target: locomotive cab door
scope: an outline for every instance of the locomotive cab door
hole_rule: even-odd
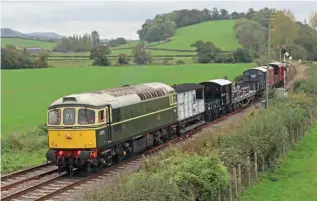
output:
[[[110,143],[112,142],[112,125],[111,127],[112,119],[112,109],[111,105],[108,105],[106,108],[106,112],[107,128],[107,142]]]

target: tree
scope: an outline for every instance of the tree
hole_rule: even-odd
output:
[[[136,45],[133,49],[134,62],[139,65],[142,65],[147,64],[152,62],[152,58],[150,53],[146,51],[144,47],[144,43],[140,43]]]
[[[232,19],[239,19],[240,17],[239,13],[235,12],[234,11],[231,15]]]
[[[276,14],[275,20],[272,23],[272,45],[274,46],[278,46],[292,44],[297,35],[298,31],[298,24],[291,19],[290,17],[286,16],[284,12],[280,11],[279,10]]]
[[[60,40],[54,48],[53,51],[55,51],[58,49],[62,50],[63,52],[72,51],[79,52],[86,51],[90,51],[92,47],[92,43],[91,38],[88,34],[84,34],[83,36],[75,36],[75,35],[72,37],[65,37]]]
[[[295,40],[294,39],[294,43],[304,48],[307,52],[307,59],[309,60],[313,60],[317,61],[317,31],[316,31],[310,26],[306,24],[306,25],[299,22],[298,21],[299,31]]]
[[[267,39],[266,32],[267,34],[267,29],[260,24],[255,21],[245,19],[243,20],[238,20],[235,27],[236,31],[236,38],[239,40],[240,44],[244,46],[244,48],[248,49],[252,56],[256,58],[260,56],[258,55],[264,54],[267,49]]]
[[[204,42],[200,40],[192,44],[191,43],[191,47],[195,47],[197,52],[198,60],[199,63],[209,63],[213,61],[214,61],[216,54],[221,52],[221,49],[218,48],[211,42],[210,41]]]
[[[251,62],[252,60],[252,58],[248,50],[246,49],[240,48],[236,50],[233,54],[234,58],[236,62]]]
[[[317,31],[317,12],[313,12],[310,17],[309,22],[310,26]]]
[[[95,31],[92,31],[91,35],[93,43],[93,47],[94,46],[100,43],[99,34],[98,32],[94,30]]]
[[[1,48],[1,68],[4,69],[17,69],[38,68],[44,68],[48,66],[47,63],[48,54],[47,52],[43,52],[39,53],[38,57],[36,60],[24,49],[19,49],[12,45],[6,45],[5,47]]]
[[[250,8],[249,7],[247,14],[246,13],[246,18],[251,19],[254,13],[255,13],[254,9]]]
[[[107,56],[108,55],[112,52],[111,51],[108,46],[101,44],[94,46],[91,50],[90,55],[90,59],[92,59],[94,60],[93,65],[96,66],[110,66],[111,64]]]
[[[303,22],[305,25],[307,24],[307,20],[305,18]]]
[[[127,40],[121,37],[114,39],[109,41],[107,44],[108,46],[112,47],[116,47],[127,43]]]
[[[287,52],[291,55],[293,59],[299,59],[306,60],[308,55],[307,52],[307,50],[303,47],[299,45],[295,44],[291,44],[286,47],[287,48]]]
[[[49,56],[49,53],[44,51],[43,51],[39,53],[38,56],[38,57],[35,62],[35,66],[38,68],[47,68],[48,66],[47,60]]]
[[[284,9],[283,11],[284,15],[288,17],[293,21],[295,22],[296,20],[294,15],[290,9],[286,9],[288,10]]]
[[[229,19],[229,15],[228,11],[224,9],[220,9],[220,18],[223,19]]]
[[[121,64],[129,64],[129,59],[128,55],[124,54],[125,53],[120,53],[118,57],[118,62],[116,63]]]
[[[211,18],[212,20],[216,20],[220,19],[220,15],[217,8],[213,8],[213,10],[211,12]]]

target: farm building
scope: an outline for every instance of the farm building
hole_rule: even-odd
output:
[[[40,48],[25,48],[25,51],[32,54],[33,53],[39,53],[44,49]]]

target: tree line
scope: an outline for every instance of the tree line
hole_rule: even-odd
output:
[[[54,48],[53,51],[54,52],[58,51],[63,52],[67,52],[71,51],[76,52],[82,52],[89,51],[95,46],[102,43],[100,39],[98,31],[94,30],[95,31],[92,31],[90,35],[88,34],[84,34],[83,36],[79,35],[76,35],[76,34],[71,37],[65,37],[60,40]],[[107,44],[110,47],[115,47],[128,43],[127,40],[121,37],[118,37],[107,42],[103,42],[103,44]]]
[[[165,40],[172,36],[175,32],[176,28],[178,28],[195,24],[207,21],[214,20],[237,19],[246,17],[248,18],[254,11],[253,9],[249,9],[249,12],[245,13],[234,12],[230,14],[226,9],[222,9],[218,10],[216,7],[211,10],[206,9],[200,10],[194,9],[190,10],[186,9],[174,11],[165,14],[157,15],[152,19],[147,19],[140,30],[137,31],[139,36],[140,40],[149,42],[160,41]]]
[[[49,55],[48,53],[43,51],[38,54],[37,57],[34,57],[30,54],[24,49],[19,49],[14,46],[10,45],[6,45],[6,47],[1,48],[1,68],[4,69],[19,69],[40,68],[47,68],[48,66],[47,59]]]
[[[271,54],[272,58],[278,59],[280,55],[280,49],[285,48],[291,54],[294,59],[317,60],[317,33],[316,28],[306,23],[297,22],[293,14],[290,10],[277,10],[265,8],[258,11],[249,10],[249,14],[247,18],[238,20],[235,27],[236,37],[243,46],[248,49],[252,56],[256,61],[257,64],[264,64],[266,63],[268,40],[268,26],[267,13],[270,11],[274,20],[272,20],[271,31]],[[313,14],[309,23],[312,24],[314,17],[317,14]]]
[[[57,51],[59,50],[64,52],[71,51],[77,52],[88,51],[92,48],[93,44],[93,39],[90,35],[86,34],[82,35],[84,36],[76,35],[71,36],[73,37],[65,37],[60,40],[54,48],[53,51]]]
[[[111,51],[110,46],[105,44],[100,44],[93,47],[90,52],[90,59],[93,60],[93,65],[96,66],[110,66],[112,65],[108,57],[110,55]],[[138,43],[133,49],[133,54],[134,62],[139,65],[141,65],[148,64],[152,62],[152,57],[150,53],[145,48],[144,43]],[[124,65],[129,64],[130,60],[129,56],[123,53],[122,53],[118,55],[118,59],[116,65]]]

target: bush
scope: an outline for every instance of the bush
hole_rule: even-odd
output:
[[[97,193],[88,193],[84,196],[84,200],[102,201],[132,201],[147,200],[170,201],[170,200],[177,201],[183,201],[181,197],[175,182],[171,182],[163,178],[155,176],[149,176],[143,173],[136,173],[128,179],[127,181],[125,177],[124,180],[118,184],[111,187],[106,188],[101,192]]]
[[[111,52],[110,48],[108,46],[101,44],[93,47],[90,52],[90,59],[92,59],[94,60],[93,63],[94,66],[109,66],[111,65],[111,61],[108,59],[107,54],[108,56]]]
[[[45,152],[48,148],[48,144],[47,129],[45,125],[41,125],[33,131],[30,131],[24,134],[20,133],[16,133],[14,132],[10,135],[5,137],[1,136],[1,144],[2,154],[1,161],[2,167],[1,172],[5,173],[29,167],[30,166],[35,165],[39,163],[43,163],[45,160]]]
[[[121,64],[129,64],[129,59],[128,55],[124,54],[125,53],[120,53],[118,57],[118,62],[116,63]]]
[[[163,60],[162,64],[165,65],[170,65],[169,61],[165,60]]]
[[[216,63],[235,63],[235,61],[234,57],[232,53],[220,53],[216,54],[214,61]]]
[[[181,60],[179,60],[175,63],[178,65],[185,64],[185,62]]]
[[[133,49],[134,62],[139,65],[142,65],[147,64],[152,62],[152,57],[149,51],[148,53],[144,47],[144,43],[139,43],[141,44],[137,44]]]
[[[236,50],[233,54],[234,58],[236,62],[251,62],[252,60],[252,58],[250,52],[246,49],[244,49],[240,48]]]
[[[14,46],[10,45],[7,45],[7,46],[1,49],[1,68],[4,69],[18,69],[39,68],[47,68],[48,66],[47,59],[49,55],[49,53],[43,51],[38,54],[38,58],[34,59],[31,54],[30,54],[23,49],[19,49]]]
[[[242,81],[243,77],[242,73],[241,75],[239,75],[234,78],[234,82],[237,83],[241,81]]]

